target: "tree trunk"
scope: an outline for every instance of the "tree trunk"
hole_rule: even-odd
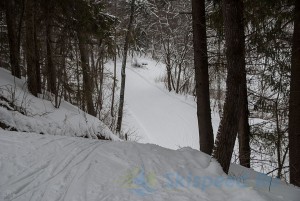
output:
[[[278,104],[279,94],[278,92],[277,98],[275,104],[275,113],[276,131],[277,137],[275,145],[276,145],[277,159],[278,170],[277,171],[277,178],[281,178],[282,172],[283,167],[281,161],[282,146],[281,142],[282,138],[280,126],[279,118]]]
[[[213,136],[213,132],[211,120],[211,112],[210,105],[209,86],[208,64],[207,49],[206,28],[205,9],[205,0],[193,0],[192,3],[193,30],[194,54],[195,76],[196,84],[197,106],[197,111],[199,134],[200,146],[200,150],[205,153],[211,155],[214,141]]]
[[[176,91],[177,95],[179,92],[180,82],[181,76],[182,66],[181,62],[178,67],[179,67],[177,80]]]
[[[114,109],[115,97],[116,81],[116,76],[117,60],[117,27],[116,29],[117,23],[117,18],[115,18],[114,23],[114,58],[113,56],[114,64],[113,79],[112,94],[111,107],[110,111],[111,113],[111,117],[114,117]],[[115,1],[114,4],[114,10],[115,16],[117,13],[117,1]]]
[[[99,88],[99,96],[98,100],[99,104],[99,111],[101,111],[103,107],[103,90],[104,74],[104,51],[102,48],[101,53],[101,58],[99,64],[100,69],[99,76],[99,80],[100,78],[99,83],[100,87]]]
[[[81,92],[80,85],[80,78],[79,63],[78,49],[76,48],[75,49],[76,68],[76,78],[77,84],[76,82],[77,88],[76,96],[77,102],[77,106],[82,106],[81,95],[80,90]]]
[[[34,0],[27,0],[26,3],[25,7],[26,15],[25,23],[26,27],[25,26],[26,37],[26,41],[25,45],[26,53],[27,69],[28,85],[28,89],[33,95],[37,96],[38,92],[38,89],[36,75],[36,63],[37,61],[35,47],[35,36],[34,31],[35,33],[34,22]]]
[[[172,87],[171,80],[172,79],[171,76],[172,76],[171,71],[171,60],[170,55],[169,44],[168,42],[168,46],[167,51],[168,51],[166,57],[166,62],[167,76],[167,80],[168,90],[171,91],[172,91]]]
[[[47,57],[46,55],[47,63],[47,81],[48,87],[47,85],[48,90],[56,96],[56,68],[54,64],[53,65],[53,60],[52,41],[52,28],[51,26],[52,12],[51,12],[53,8],[51,7],[50,2],[51,1],[45,1],[46,5],[45,4],[46,16],[45,20],[46,28],[46,39]]]
[[[216,69],[217,73],[216,75],[217,79],[217,103],[219,115],[221,116],[222,112],[222,98],[221,81],[221,68],[223,67],[221,63],[221,36],[219,36],[218,39],[218,48],[217,55],[218,53]]]
[[[300,187],[300,148],[299,150],[300,144],[300,127],[299,123],[300,121],[300,81],[299,76],[300,78],[300,1],[296,1],[295,10],[294,32],[293,39],[292,55],[291,74],[290,100],[289,105],[290,103],[289,110],[289,152],[290,174],[290,183]]]
[[[36,0],[34,0],[34,41],[35,57],[36,61],[35,63],[36,73],[37,91],[39,93],[41,93],[41,73],[39,59],[39,47],[37,35],[37,23],[36,12],[38,8]]]
[[[243,74],[242,84],[241,95],[240,93],[241,103],[240,116],[238,128],[239,149],[239,155],[240,165],[244,166],[245,167],[250,168],[250,156],[251,152],[250,147],[250,128],[248,119],[249,117],[248,105],[247,94],[246,73],[246,71],[245,70]]]
[[[84,94],[86,103],[87,111],[90,115],[95,116],[96,116],[96,112],[94,108],[92,96],[93,92],[93,88],[92,77],[90,74],[90,69],[88,61],[89,60],[87,44],[87,35],[80,31],[77,31],[77,35],[79,43],[79,47],[81,62],[81,64],[83,76]]]
[[[116,73],[117,63],[116,65],[117,61],[117,56],[116,41],[116,29],[115,32],[115,45],[114,60],[114,64],[113,79],[112,93],[111,108],[111,116],[114,117],[114,107],[115,97],[116,81]]]
[[[21,78],[21,72],[19,63],[20,59],[20,49],[18,41],[17,32],[17,27],[16,18],[17,14],[15,10],[16,10],[15,0],[7,0],[5,1],[6,15],[6,19],[8,35],[9,46],[10,54],[10,62],[12,75],[17,76],[15,77]]]
[[[121,79],[120,99],[119,102],[118,116],[117,121],[116,132],[120,134],[122,123],[123,113],[124,101],[125,89],[126,69],[127,55],[129,47],[129,41],[132,27],[134,16],[135,4],[135,0],[132,0],[131,5],[131,12],[126,35],[124,47],[124,52],[122,64]]]
[[[243,82],[245,71],[245,42],[243,18],[243,4],[242,0],[223,0],[223,15],[226,46],[226,53],[228,73],[226,82],[227,86],[227,92],[223,112],[223,116],[221,120],[214,149],[213,157],[216,158],[221,165],[225,173],[228,173],[229,168],[234,146],[238,130],[238,125],[239,121],[241,104],[242,102],[241,93],[243,89]]]

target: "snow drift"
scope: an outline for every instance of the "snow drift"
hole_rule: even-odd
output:
[[[156,145],[121,142],[103,141],[70,137],[17,133],[0,130],[0,200],[29,201],[77,201],[124,200],[155,200],[194,201],[205,200],[209,201],[226,200],[234,201],[247,200],[261,201],[266,199],[253,189],[226,177],[218,163],[205,154],[190,148],[184,148],[176,151],[163,148]],[[271,200],[278,200],[274,196]]]

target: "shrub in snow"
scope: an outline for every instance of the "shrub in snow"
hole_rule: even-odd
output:
[[[147,65],[148,65],[148,63],[143,61],[138,60],[135,56],[132,60],[132,67],[141,68]]]

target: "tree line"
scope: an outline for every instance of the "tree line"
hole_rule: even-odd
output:
[[[200,149],[204,152],[216,158],[223,168],[224,172],[228,173],[237,134],[239,142],[239,156],[240,164],[246,167],[250,167],[250,135],[248,103],[246,60],[246,47],[245,32],[246,22],[244,13],[245,9],[243,0],[223,0],[217,3],[221,4],[222,19],[225,44],[225,52],[227,73],[226,86],[226,96],[221,119],[215,143],[213,143],[213,138],[210,113],[208,109],[210,102],[208,78],[208,54],[206,48],[206,38],[205,15],[205,1],[199,1],[193,0],[193,7],[194,52],[196,75],[197,103],[197,111],[200,141]],[[299,119],[300,106],[299,95],[299,82],[296,76],[299,75],[299,56],[300,51],[299,40],[299,3],[297,0],[291,14],[294,24],[291,54],[291,64],[290,62],[291,74],[288,123],[289,157],[290,183],[299,186],[300,177],[299,170],[299,144],[300,140],[299,131],[300,127],[296,123]],[[277,128],[277,155],[279,163],[278,166],[278,177],[281,178],[281,172],[283,168],[281,161],[281,149],[280,128]],[[278,99],[275,103],[275,112],[278,113]],[[279,127],[278,118],[278,114],[276,114],[277,127]],[[280,98],[279,91],[275,95]],[[277,20],[275,15],[272,20]],[[284,56],[278,51],[279,56]],[[283,3],[281,0],[275,3]],[[280,75],[273,75],[275,77],[280,77]]]

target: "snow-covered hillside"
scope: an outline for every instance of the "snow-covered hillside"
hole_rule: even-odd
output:
[[[10,72],[0,67],[0,122],[11,128],[9,129],[25,132],[31,132],[45,134],[71,136],[79,136],[93,138],[103,137],[116,140],[119,139],[98,119],[85,113],[77,107],[72,105],[66,101],[62,100],[60,107],[58,109],[54,107],[54,103],[48,100],[35,97],[28,92],[25,79],[19,79],[12,76]]]
[[[19,133],[0,130],[0,200],[7,201],[101,201],[107,200],[118,201],[129,200],[133,201],[148,200],[197,201],[201,200],[214,201],[226,200],[231,201],[252,200],[259,201],[268,200],[273,201],[286,199],[260,193],[234,180],[227,179],[220,166],[208,156],[196,150],[189,148],[184,148],[176,151],[149,144],[140,144],[132,142],[117,142],[69,137]]]
[[[87,114],[67,102],[63,101],[59,109],[54,108],[52,102],[41,98],[37,98],[27,93],[25,79],[14,79],[7,70],[0,69],[0,121],[9,129],[18,131],[5,131],[0,128],[0,201],[50,201],[151,200],[159,201],[164,200],[205,200],[209,201],[226,200],[234,200],[297,201],[300,196],[300,190],[287,185],[279,181],[236,165],[231,167],[230,173],[231,177],[226,176],[217,162],[199,151],[199,143],[196,116],[196,107],[192,98],[182,96],[167,92],[164,88],[163,84],[157,81],[162,74],[164,69],[155,62],[146,58],[143,62],[149,64],[143,68],[134,68],[128,62],[126,93],[126,108],[123,126],[132,129],[136,129],[136,134],[141,137],[141,142],[154,144],[141,144],[133,142],[122,142],[98,119]],[[217,115],[213,113],[213,125],[216,132],[219,120]],[[99,135],[115,140],[113,141],[99,140]],[[77,138],[73,136],[88,137],[92,139]]]

